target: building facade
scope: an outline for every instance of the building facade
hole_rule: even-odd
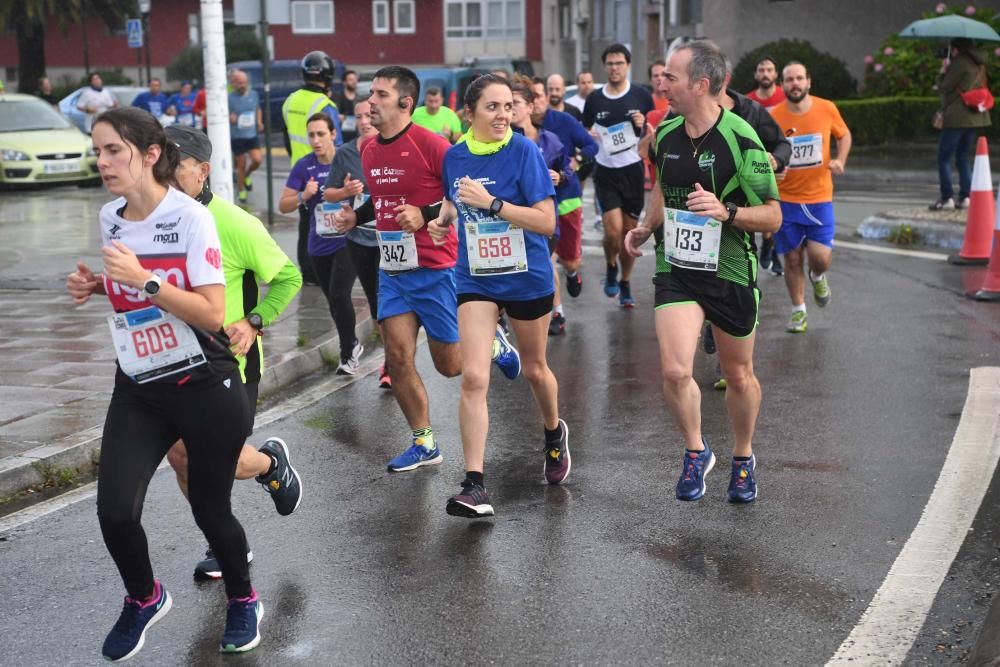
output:
[[[604,79],[599,56],[607,45],[617,42],[629,45],[633,54],[633,80],[645,83],[648,64],[665,53],[668,46],[675,38],[710,38],[717,42],[735,64],[746,53],[768,42],[784,38],[808,40],[818,49],[842,60],[853,77],[861,81],[864,73],[864,57],[874,52],[888,35],[899,31],[926,11],[933,10],[935,3],[929,0],[894,0],[890,2],[874,2],[868,0],[648,0],[544,0],[543,52],[546,71],[572,76],[579,69],[593,70],[596,81]],[[994,4],[1000,9],[1000,2],[989,0]]]
[[[481,56],[497,56],[532,60],[537,69],[542,67],[542,0],[293,0],[271,3],[279,6],[270,28],[273,57],[296,59],[317,48],[352,67],[371,70],[390,63],[415,67],[457,65],[465,59]],[[59,82],[77,81],[89,69],[119,69],[138,82],[140,69],[144,69],[144,50],[128,48],[126,31],[109,31],[98,19],[90,18],[84,23],[61,27],[53,16],[46,25],[45,50],[48,75]],[[152,74],[164,79],[167,67],[184,47],[200,43],[200,0],[152,0],[149,35]],[[0,39],[0,76],[10,84],[16,84],[18,53],[12,31],[6,39]],[[248,8],[247,4],[259,5],[258,0],[223,0],[225,22],[235,24]]]

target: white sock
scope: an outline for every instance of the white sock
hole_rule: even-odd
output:
[[[564,313],[562,304],[558,304],[560,305],[555,305],[552,312],[555,314],[564,315]]]
[[[824,274],[815,275],[810,270],[809,275],[812,282],[816,282],[823,278]]]
[[[806,306],[803,302],[803,304],[793,306],[793,313],[796,312],[801,312],[805,313],[807,309],[806,310]]]

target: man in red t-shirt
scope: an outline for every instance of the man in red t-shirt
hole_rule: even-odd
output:
[[[777,65],[775,60],[769,56],[763,56],[756,65],[754,77],[758,87],[747,94],[749,98],[756,101],[766,108],[770,109],[786,99],[785,95],[781,87],[777,85]]]

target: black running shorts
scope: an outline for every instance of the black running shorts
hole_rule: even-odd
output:
[[[695,303],[701,307],[707,320],[727,334],[736,338],[744,338],[753,333],[758,323],[758,312],[760,293],[755,285],[744,287],[706,272],[676,270],[668,273],[659,273],[654,278],[656,310],[684,303]]]
[[[245,383],[244,388],[247,395],[247,399],[249,407],[249,414],[248,437],[253,433],[259,390],[259,381]]]
[[[495,303],[501,311],[506,313],[511,319],[526,321],[536,320],[551,312],[554,300],[554,293],[536,299],[516,301],[510,300],[502,300],[487,296],[473,293],[464,293],[456,295],[459,307],[464,303],[476,301],[483,301]]]
[[[623,214],[638,220],[644,206],[645,184],[645,175],[642,160],[633,164],[619,168],[609,168],[597,164],[594,174],[595,192],[602,211],[606,212],[616,209],[621,209]]]

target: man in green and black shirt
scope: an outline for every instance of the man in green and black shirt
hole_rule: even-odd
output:
[[[752,234],[777,231],[781,221],[777,187],[768,156],[754,130],[742,119],[719,106],[717,99],[726,78],[725,56],[712,42],[698,41],[684,45],[669,56],[663,88],[677,117],[662,122],[649,155],[656,168],[659,187],[654,188],[645,222],[627,234],[626,249],[635,256],[654,228],[664,225],[664,243],[657,248],[656,301],[655,318],[667,404],[685,439],[686,449],[676,497],[682,500],[699,500],[705,493],[704,479],[715,463],[715,457],[701,433],[700,391],[693,379],[693,361],[703,320],[712,323],[722,369],[728,384],[726,401],[734,433],[734,455],[728,494],[730,502],[752,502],[756,497],[755,460],[752,449],[752,439],[761,399],[761,390],[753,371],[752,358],[758,309],[757,261],[752,249]]]

